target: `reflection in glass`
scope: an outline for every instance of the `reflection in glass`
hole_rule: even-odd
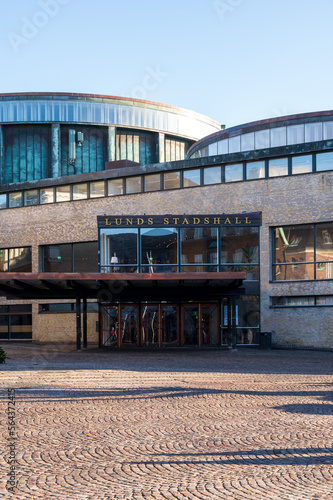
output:
[[[154,174],[150,175],[146,175],[144,179],[145,181],[145,192],[154,191],[159,191],[161,188],[161,175],[159,174]]]
[[[305,156],[300,156],[292,157],[292,175],[312,172],[312,155],[307,155]]]
[[[103,181],[95,181],[97,182],[92,182],[89,184],[90,188],[90,198],[95,198],[104,197],[105,195],[105,182]]]
[[[296,280],[314,280],[314,264],[297,263],[296,259],[293,264],[281,264],[274,266],[275,274],[275,281]]]
[[[88,193],[88,187],[87,183],[82,183],[80,184],[74,184],[73,187],[73,200],[76,200],[87,199]]]
[[[258,265],[234,264],[235,265],[227,264],[229,265],[223,264],[221,267],[221,271],[224,272],[241,272],[246,273],[246,278],[244,278],[248,281],[255,281],[259,280],[259,267]]]
[[[243,165],[244,164],[240,163],[238,164],[226,165],[225,168],[225,182],[229,182],[242,181],[243,179]]]
[[[41,204],[54,203],[54,189],[52,188],[43,188],[45,189],[40,189],[40,202]]]
[[[142,346],[159,346],[159,332],[158,309],[158,305],[148,305],[142,304],[142,321],[141,325],[142,341]]]
[[[103,337],[102,340],[103,346],[117,346],[118,344],[119,331],[118,314],[118,307],[106,306],[102,306],[102,333]]]
[[[71,192],[69,184],[68,186],[60,186],[56,187],[56,202],[61,202],[70,201],[71,197]]]
[[[211,266],[217,263],[217,229],[215,228],[203,227],[199,228],[184,228],[180,229],[181,251],[181,256],[182,270],[186,272],[191,271],[191,272],[198,271],[196,272],[208,271],[208,272],[216,270],[216,266]],[[183,266],[186,264],[193,264],[193,266]]]
[[[229,138],[229,153],[241,152],[240,151],[240,136],[237,136]]]
[[[301,124],[297,125],[287,126],[287,144],[296,144],[303,143],[304,141],[304,124]]]
[[[142,189],[142,181],[141,176],[137,176],[135,177],[130,177],[126,178],[126,194],[130,194],[141,193]]]
[[[37,189],[35,190],[24,191],[24,204],[25,206],[36,205],[38,204],[38,191]]]
[[[218,154],[228,154],[229,150],[229,140],[227,139],[223,139],[225,140],[218,141],[217,146],[218,144]]]
[[[9,250],[7,249],[0,249],[0,272],[7,272],[8,270],[8,254]]]
[[[247,162],[246,165],[246,176],[247,180],[257,179],[261,178],[265,178],[265,161],[256,161],[254,162]]]
[[[180,172],[167,172],[169,173],[164,173],[164,189],[173,189],[180,188]]]
[[[329,152],[325,153],[320,153],[316,155],[316,171],[323,171],[332,170],[333,168],[333,152]]]
[[[31,272],[32,268],[31,247],[25,247],[21,248],[13,248],[9,249],[9,272]]]
[[[217,167],[208,167],[203,169],[203,181],[204,185],[208,185],[212,184],[221,183],[221,167],[219,166]]]
[[[7,195],[5,194],[0,194],[0,209],[5,209],[7,204]]]
[[[209,156],[213,156],[218,154],[218,147],[217,142],[213,142],[215,143],[210,144],[208,147]]]
[[[137,307],[129,305],[127,306],[121,306],[121,337],[122,345],[137,345],[137,335],[138,331],[137,324],[138,324],[137,317]]]
[[[102,229],[100,234],[101,272],[137,272],[137,257],[138,251],[137,247],[138,235],[138,229],[128,228],[111,229]]]
[[[270,137],[269,130],[261,130],[255,132],[255,149],[260,149],[269,148],[270,146]]]
[[[316,229],[316,261],[318,262],[329,261],[333,261],[333,223],[331,222],[317,224]]]
[[[270,158],[269,163],[269,177],[275,177],[279,176],[288,175],[288,159],[286,158],[278,158],[280,159],[271,160]]]
[[[324,140],[333,139],[333,121],[323,122],[323,130],[324,134],[323,138]]]
[[[259,296],[253,295],[250,296],[245,295],[236,298],[237,322],[237,344],[259,344],[259,318],[260,314],[259,309]]]
[[[98,272],[98,241],[94,241],[90,242],[73,243],[74,261],[74,267],[73,272]]]
[[[200,169],[195,169],[193,170],[184,170],[183,173],[183,185],[184,187],[188,187],[199,186],[200,184]]]
[[[182,320],[183,326],[183,344],[188,345],[198,345],[199,341],[198,337],[199,331],[199,316],[198,305],[184,305],[183,308],[183,322]]]
[[[23,206],[23,196],[22,192],[12,192],[14,193],[9,193],[9,206],[10,208],[21,207]]]
[[[271,137],[271,141],[270,147],[276,147],[285,146],[286,144],[286,127],[278,127],[276,128],[272,128],[270,131]]]
[[[108,196],[123,195],[124,193],[123,183],[123,179],[113,179],[108,181]]]
[[[218,305],[207,305],[203,304],[202,307],[201,330],[201,345],[218,345],[219,343],[218,334],[219,330],[218,325]]]
[[[252,132],[250,133],[241,135],[241,151],[249,151],[254,149],[254,132]]]
[[[275,263],[310,262],[314,262],[314,226],[309,224],[310,225],[287,226],[276,228],[274,232],[274,249],[275,247],[274,260]]]
[[[72,272],[72,244],[62,244],[58,245],[49,245],[43,247],[43,272]]]
[[[171,264],[177,264],[177,235],[178,233],[176,228],[164,229],[166,228],[148,228],[146,229],[141,229],[141,246],[142,272],[150,273],[159,272],[174,272],[177,268],[174,266],[170,267]]]
[[[221,228],[221,263],[236,264],[257,264],[259,261],[258,248],[259,250],[259,236],[258,227],[231,227],[227,228]]]
[[[162,304],[161,307],[162,314],[161,329],[161,334],[162,336],[161,341],[162,345],[177,345],[177,338],[178,324],[177,320],[178,314],[178,307],[171,305],[166,305]]]
[[[310,142],[321,141],[322,139],[322,122],[318,122],[320,123],[311,123],[305,124],[305,142]]]

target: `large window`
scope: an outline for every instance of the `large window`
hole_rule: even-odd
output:
[[[32,270],[31,247],[22,247],[18,248],[0,249],[0,272],[31,272]]]
[[[101,272],[121,272],[125,273],[130,272],[136,272],[138,268],[138,229],[130,228],[115,229],[111,228],[101,230],[100,237],[101,267]],[[128,219],[129,225],[132,219]]]
[[[41,264],[40,266],[43,272],[94,272],[98,272],[98,247],[97,240],[93,242],[88,242],[53,245],[45,246],[41,248]]]
[[[141,229],[141,256],[142,272],[175,272],[177,269],[177,235],[178,233],[176,228],[148,228],[146,229]]]
[[[273,278],[278,281],[301,280],[326,279],[332,279],[333,275],[333,222],[310,225],[286,226],[273,229],[274,245],[273,270]]]
[[[181,256],[182,270],[183,272],[204,271],[217,271],[217,229],[211,228],[197,227],[199,228],[188,228],[180,229]]]
[[[258,227],[231,227],[227,228],[221,228],[221,239],[220,243],[221,247],[221,271],[242,271],[247,273],[247,279],[256,280],[259,278],[259,234]]]
[[[0,306],[0,340],[32,340],[32,305],[21,304],[23,305],[13,305],[9,306],[5,305]]]

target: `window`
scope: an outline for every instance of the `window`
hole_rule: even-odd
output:
[[[211,228],[197,227],[199,228],[180,228],[181,262],[183,272],[206,271],[217,271],[217,229]]]
[[[225,168],[225,183],[229,182],[242,181],[243,179],[243,165],[244,164],[240,163],[238,164],[226,165]]]
[[[247,273],[246,280],[258,280],[259,276],[259,232],[258,227],[239,227],[241,228],[231,227],[227,228],[221,228],[221,239],[220,243],[221,253],[221,271],[241,271]]]
[[[173,272],[177,271],[177,241],[178,232],[176,228],[148,228],[146,229],[141,229],[141,256],[142,272],[152,273],[153,272]]]
[[[24,192],[24,205],[26,206],[33,205],[37,205],[39,201],[38,198],[38,191],[36,188],[35,190],[31,190],[27,191]]]
[[[76,303],[51,303],[47,304],[39,304],[39,308],[38,312],[41,314],[42,313],[62,313],[75,312],[76,310]],[[88,302],[87,305],[87,312],[98,312],[98,303],[94,302]]]
[[[203,169],[203,181],[204,185],[208,185],[212,184],[221,183],[221,167],[219,166],[217,167],[208,167]]]
[[[124,185],[124,180],[122,179],[113,179],[108,181],[108,196],[123,195],[124,193],[124,188],[123,183]]]
[[[292,175],[312,172],[312,157],[311,155],[308,155],[304,156],[298,156],[292,157]]]
[[[280,159],[269,160],[269,177],[274,177],[288,175],[288,159],[286,158],[278,158]]]
[[[130,228],[118,228],[102,229],[100,233],[101,263],[101,272],[124,272],[136,272],[138,263],[138,229]],[[130,225],[131,219],[127,219]]]
[[[32,305],[21,304],[20,305],[0,306],[0,340],[32,340]]]
[[[54,189],[52,188],[46,188],[44,189],[40,189],[40,202],[41,204],[54,203]]]
[[[126,178],[126,194],[130,194],[141,193],[142,191],[142,180],[141,176],[137,176],[135,177],[130,177]]]
[[[296,307],[319,306],[333,306],[333,295],[328,295],[326,296],[283,296],[271,297],[271,307]]]
[[[70,201],[71,197],[71,188],[68,184],[67,186],[60,186],[56,187],[56,202],[61,202]]]
[[[254,162],[247,162],[246,165],[246,176],[247,180],[259,179],[260,178],[265,178],[265,161],[256,161]]]
[[[164,173],[164,189],[171,189],[180,188],[180,172],[167,172],[169,173]]]
[[[82,183],[80,184],[74,184],[73,187],[73,200],[78,200],[87,199],[88,195],[88,187],[87,183]]]
[[[167,138],[165,138],[165,161],[167,162],[171,161],[184,160],[186,157],[186,153],[188,148],[188,144],[184,141]]]
[[[315,224],[279,227],[273,229],[274,241],[273,279],[280,281],[296,280],[333,279],[333,222]]]
[[[0,249],[0,272],[32,272],[32,268],[31,247],[20,247],[18,248]]]
[[[275,128],[270,129],[271,141],[270,147],[276,147],[285,146],[286,144],[286,127],[279,127]]]
[[[200,184],[200,169],[195,169],[193,170],[184,170],[183,173],[183,186],[186,187],[190,187],[199,186]]]
[[[161,174],[154,174],[150,175],[146,175],[144,179],[145,181],[145,190],[146,192],[153,191],[157,191],[161,189]]]
[[[52,245],[41,247],[41,264],[42,272],[63,272],[67,273],[76,272],[98,272],[98,246],[97,241],[94,242],[87,242]]]
[[[23,205],[23,193],[21,192],[16,192],[12,193],[9,193],[9,207],[11,208],[22,207]]]
[[[5,194],[0,194],[0,209],[4,209],[7,208],[7,195]]]
[[[89,186],[90,186],[90,198],[95,198],[104,197],[105,195],[105,182],[103,181],[99,181],[95,182],[91,182]]]
[[[329,152],[325,153],[320,153],[316,155],[316,171],[325,171],[332,170],[333,168],[333,152]]]

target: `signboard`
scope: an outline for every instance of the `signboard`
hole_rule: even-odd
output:
[[[97,217],[99,228],[144,227],[165,227],[170,226],[174,227],[178,226],[182,227],[193,226],[203,227],[207,226],[214,227],[224,227],[233,226],[238,227],[261,226],[262,222],[261,212],[255,212],[253,213],[219,214],[181,215],[172,215],[168,214],[162,215],[107,215]]]

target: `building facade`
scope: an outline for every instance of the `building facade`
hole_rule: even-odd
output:
[[[0,149],[1,155],[0,224],[0,340],[5,341],[61,342],[94,343],[107,347],[214,346],[260,346],[262,332],[272,331],[272,346],[333,349],[332,309],[333,305],[333,111],[275,118],[228,129],[202,115],[166,105],[115,97],[66,94],[10,94],[0,96]]]

